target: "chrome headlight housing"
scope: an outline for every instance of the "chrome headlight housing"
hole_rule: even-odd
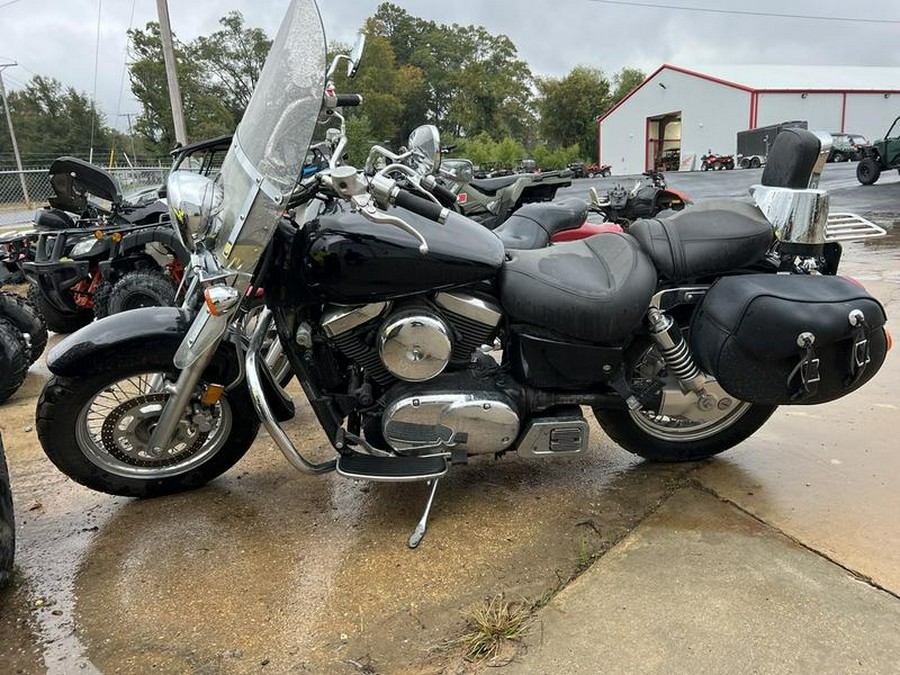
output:
[[[195,250],[197,242],[214,235],[224,196],[223,186],[218,182],[206,176],[185,171],[174,171],[167,179],[167,202],[171,218],[186,248],[191,252]]]

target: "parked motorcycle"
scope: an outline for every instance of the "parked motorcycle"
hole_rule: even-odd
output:
[[[697,461],[738,445],[767,421],[778,405],[815,404],[842,397],[876,375],[889,348],[883,307],[859,285],[837,275],[840,244],[826,241],[827,192],[815,189],[828,146],[798,129],[800,147],[780,160],[781,177],[807,176],[804,188],[755,186],[756,206],[732,201],[706,202],[666,219],[642,220],[625,233],[608,233],[539,250],[510,251],[482,224],[403,188],[386,167],[370,175],[336,161],[346,144],[345,125],[328,169],[298,180],[299,167],[315,131],[321,108],[341,120],[340,106],[357,105],[358,97],[337,95],[325,84],[341,57],[355,72],[361,49],[337,58],[327,70],[323,29],[314,0],[293,0],[217,181],[178,171],[168,178],[169,205],[187,248],[196,280],[185,308],[140,309],[104,319],[68,337],[50,354],[51,373],[38,405],[37,432],[47,456],[71,478],[95,490],[145,498],[199,487],[233,466],[252,444],[261,423],[294,468],[371,481],[431,481],[431,492],[408,546],[417,547],[422,538],[439,481],[452,466],[481,455],[513,453],[536,460],[585,453],[590,436],[581,406],[589,406],[608,435],[625,449],[653,461]],[[259,352],[272,326],[336,457],[319,463],[303,457],[279,423],[294,415],[293,402],[276,383]],[[245,311],[265,288],[263,308],[247,347],[242,339]],[[411,148],[425,166],[440,166],[440,147]]]
[[[527,204],[553,201],[558,190],[572,185],[571,173],[558,171],[518,173],[483,179],[475,178],[471,161],[457,158],[448,164],[446,171],[442,174],[447,183],[447,187],[457,196],[458,210],[467,217],[481,223],[490,229],[495,229],[511,215]]]

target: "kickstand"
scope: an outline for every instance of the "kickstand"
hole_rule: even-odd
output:
[[[414,531],[411,535],[408,541],[409,548],[416,549],[424,537],[427,529],[427,522],[436,490],[438,485],[439,479],[430,480],[431,488],[424,512]]]

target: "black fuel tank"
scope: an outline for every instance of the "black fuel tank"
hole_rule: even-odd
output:
[[[491,231],[459,214],[451,213],[445,224],[439,224],[403,209],[391,208],[388,213],[401,218],[419,231],[428,243],[429,251],[426,255],[420,254],[417,240],[399,228],[389,225],[375,225],[358,214],[348,212],[321,216],[307,225],[310,239],[304,262],[304,277],[310,291],[327,301],[348,304],[366,303],[466,285],[493,278],[503,263],[505,252],[502,242]]]

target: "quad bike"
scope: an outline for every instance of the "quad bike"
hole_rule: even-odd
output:
[[[701,171],[714,170],[731,170],[735,168],[735,160],[733,155],[719,155],[710,153],[701,156]]]
[[[32,226],[25,229],[7,232],[0,236],[0,286],[9,285],[18,285],[25,282],[25,278],[21,268],[22,263],[32,259],[34,251],[30,239],[33,232]]]
[[[598,197],[596,191],[592,191],[592,211],[602,216],[606,221],[626,227],[636,220],[644,218],[651,218],[663,213],[672,213],[683,209],[692,202],[688,196],[681,192],[668,187],[665,176],[662,172],[652,170],[643,173],[641,178],[635,181],[630,190],[621,184],[617,184],[607,192],[605,198]]]

